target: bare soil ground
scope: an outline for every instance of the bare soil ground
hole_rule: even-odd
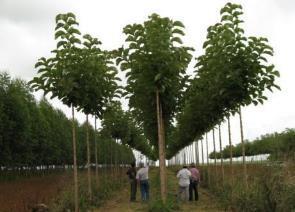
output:
[[[30,207],[38,203],[42,203],[47,204],[62,190],[69,180],[70,178],[69,174],[54,174],[49,176],[37,177],[32,177],[24,179],[20,179],[15,181],[0,182],[0,212],[24,212],[31,211]]]

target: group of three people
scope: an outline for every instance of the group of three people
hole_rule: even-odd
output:
[[[176,177],[179,179],[179,185],[178,196],[179,200],[188,200],[193,201],[193,193],[197,202],[198,198],[198,186],[200,179],[200,174],[198,170],[193,163],[189,169],[185,166],[178,172]],[[137,184],[141,185],[140,186],[141,196],[142,201],[149,201],[149,186],[148,175],[149,167],[148,165],[144,166],[143,162],[139,164],[140,169],[136,172],[135,162],[133,162],[128,170],[126,174],[127,174],[129,178],[131,191],[130,194],[130,202],[136,201]]]

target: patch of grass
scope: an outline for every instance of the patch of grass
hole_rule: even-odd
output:
[[[176,196],[174,194],[170,193],[167,195],[167,198],[166,203],[163,203],[160,196],[160,192],[154,192],[154,196],[153,199],[155,200],[150,201],[148,205],[148,211],[153,212],[168,212],[177,211],[181,208],[176,200]],[[159,190],[160,186],[160,178],[159,171],[156,172],[156,173],[152,175],[152,179],[154,190]],[[173,189],[172,188],[175,186],[171,181],[168,180],[167,183],[168,183],[167,188],[168,191]],[[168,178],[167,179],[175,176],[170,175],[166,177]]]
[[[179,211],[180,208],[177,202],[178,201],[173,200],[173,198],[169,198],[169,195],[165,204],[161,200],[157,200],[150,203],[148,209],[149,212],[168,212]]]
[[[267,166],[264,164],[247,164],[248,180],[248,188],[246,188],[243,182],[242,171],[242,166],[234,165],[234,181],[232,187],[230,182],[229,167],[225,165],[226,174],[224,183],[223,184],[220,175],[214,176],[214,170],[210,169],[210,184],[206,183],[212,192],[218,197],[224,208],[230,208],[236,211],[254,212],[263,211],[269,212],[276,211],[295,211],[295,184],[293,180],[295,172],[294,166]],[[220,173],[220,166],[218,166],[218,173]],[[207,181],[206,177],[203,181]]]
[[[87,211],[98,207],[102,205],[104,201],[112,197],[113,193],[121,188],[127,181],[114,181],[113,178],[109,178],[100,176],[97,182],[93,174],[92,180],[92,201],[89,200],[88,195],[88,187],[87,174],[83,173],[79,175],[79,207],[80,211]],[[73,184],[71,184],[58,196],[55,199],[50,206],[50,211],[74,211],[74,197]],[[120,176],[115,177],[117,180]]]

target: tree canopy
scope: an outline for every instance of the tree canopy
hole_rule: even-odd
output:
[[[274,65],[268,63],[267,56],[273,55],[273,50],[268,44],[266,38],[256,37],[246,37],[241,26],[242,21],[239,17],[243,14],[241,5],[228,3],[221,10],[221,20],[216,24],[208,28],[207,38],[203,46],[205,53],[198,58],[195,66],[196,70],[196,74],[185,94],[185,104],[177,119],[177,125],[173,135],[173,139],[170,143],[169,150],[169,157],[171,157],[181,149],[202,136],[206,132],[222,121],[228,114],[237,112],[240,106],[245,106],[253,103],[256,105],[263,102],[268,98],[263,94],[266,89],[272,90],[274,88],[280,88],[275,83],[275,78],[279,76],[279,72],[275,70]]]

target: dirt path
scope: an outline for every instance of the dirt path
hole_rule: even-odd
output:
[[[129,202],[129,185],[126,185],[126,187],[117,193],[113,198],[109,200],[100,208],[95,210],[95,212],[123,212],[144,211],[148,211],[148,203],[142,203],[139,201],[132,203]],[[181,203],[179,211],[204,211],[215,212],[222,211],[218,205],[217,200],[205,190],[201,188],[199,191],[199,201],[195,202]],[[151,189],[150,193],[151,197],[150,203],[153,201],[153,196],[158,196],[159,192],[159,186],[155,185],[158,169],[153,169],[150,173],[150,179]],[[168,187],[169,193],[177,194],[177,180],[174,173],[170,170],[168,170],[168,176],[167,174],[168,182]],[[137,195],[137,200],[141,199],[140,198],[140,192],[138,188]]]

